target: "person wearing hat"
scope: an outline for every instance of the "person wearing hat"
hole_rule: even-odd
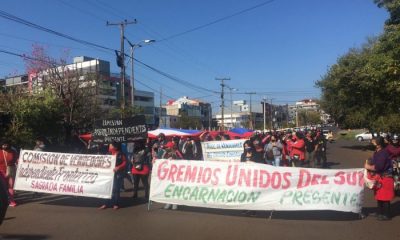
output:
[[[12,149],[10,142],[8,140],[4,140],[2,143],[1,147],[0,160],[0,172],[5,176],[5,180],[7,185],[9,198],[9,205],[10,207],[14,207],[18,204],[14,201],[14,185],[16,173],[16,165],[18,157],[17,155],[18,155],[16,151]]]

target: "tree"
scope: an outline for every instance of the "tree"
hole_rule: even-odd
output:
[[[64,104],[50,91],[43,91],[34,95],[29,94],[26,89],[18,88],[12,88],[0,94],[0,112],[8,115],[10,119],[10,122],[7,126],[5,132],[2,132],[3,136],[11,140],[18,146],[25,148],[31,148],[34,144],[34,139],[40,135],[46,136],[55,141],[62,138],[62,131],[61,131],[63,124],[63,112]]]
[[[63,119],[65,134],[65,140],[69,141],[71,130],[81,128],[90,128],[95,119],[100,117],[104,114],[100,107],[100,100],[96,97],[99,93],[99,86],[101,86],[103,78],[100,74],[98,69],[87,71],[75,64],[68,64],[65,56],[57,60],[50,57],[43,46],[37,45],[33,45],[32,54],[24,59],[27,72],[36,75],[35,81],[32,86],[32,90],[35,94],[45,90],[51,91],[58,99],[62,101],[64,105],[63,110]],[[66,51],[65,55],[69,54]]]
[[[182,112],[177,124],[180,127],[178,128],[187,129],[201,129],[202,125],[200,118],[194,117],[189,117],[186,112]]]
[[[318,111],[301,109],[301,110],[298,111],[299,126],[314,125],[322,123],[320,116],[321,115],[317,112]]]
[[[346,128],[354,128],[365,127],[373,130],[388,131],[395,131],[400,132],[400,128],[388,124],[389,120],[393,122],[400,121],[399,107],[400,101],[400,45],[398,44],[400,41],[400,0],[375,0],[379,7],[383,7],[387,9],[390,14],[390,18],[386,21],[384,32],[381,36],[374,38],[370,38],[361,48],[355,49],[350,49],[348,53],[338,59],[337,63],[330,67],[327,73],[316,84],[322,91],[322,100],[321,104],[323,109],[330,114],[337,123]]]

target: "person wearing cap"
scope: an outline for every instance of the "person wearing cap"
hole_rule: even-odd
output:
[[[0,172],[5,176],[5,180],[7,185],[9,198],[9,205],[10,207],[14,207],[18,204],[14,201],[14,187],[16,172],[16,165],[18,157],[18,155],[16,151],[12,149],[10,142],[8,140],[4,140],[2,143],[1,147],[0,160]]]
[[[121,143],[117,142],[113,142],[110,146],[109,150],[111,154],[116,156],[116,162],[115,166],[113,170],[114,174],[114,180],[112,192],[112,198],[107,200],[106,201],[99,209],[105,209],[112,206],[114,210],[115,210],[119,209],[120,187],[121,189],[123,179],[124,179],[126,163],[127,162],[126,157],[123,153]]]

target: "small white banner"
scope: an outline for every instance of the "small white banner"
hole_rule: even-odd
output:
[[[151,179],[150,200],[157,202],[182,205],[212,208],[251,210],[278,210],[282,211],[291,210],[330,210],[359,213],[361,211],[363,196],[363,169],[347,169],[333,170],[279,167],[254,163],[204,162],[180,160],[157,160],[153,167]]]
[[[240,162],[241,155],[244,151],[243,145],[246,139],[241,139],[237,140],[215,141],[202,142],[202,148],[204,161],[217,161],[236,162]]]
[[[32,151],[22,150],[20,156],[18,164],[15,186],[15,189],[27,191],[66,195],[80,196],[102,198],[111,198],[114,176],[113,168],[115,167],[116,157],[111,155],[88,155],[50,152]]]

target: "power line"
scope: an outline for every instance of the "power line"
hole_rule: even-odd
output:
[[[0,17],[22,24],[29,27],[34,28],[41,31],[56,35],[82,44],[92,46],[98,48],[107,50],[112,51],[114,51],[114,49],[107,47],[94,43],[79,39],[63,33],[38,25],[29,21],[23,19],[16,16],[0,10]]]
[[[59,0],[57,1],[64,5],[76,10],[85,14],[86,15],[88,15],[98,20],[104,22],[108,20],[102,19],[104,18],[97,16],[99,15],[94,14],[89,11],[81,9],[77,7],[62,0]]]
[[[170,36],[160,40],[157,40],[157,42],[160,42],[174,38],[193,32],[207,27],[223,21],[234,17],[253,10],[259,8],[263,6],[271,3],[275,1],[276,0],[269,0],[256,5],[251,7],[237,12],[215,20],[210,22],[193,28],[182,32],[180,33],[174,34]]]
[[[8,13],[0,10],[0,17],[25,25],[29,27],[33,28],[68,39],[85,45],[93,46],[97,48],[108,50],[113,52],[117,50],[108,47],[102,46],[98,44],[79,39],[57,31],[41,26],[18,17]],[[193,89],[208,92],[217,93],[217,92],[200,86],[196,85],[184,80],[180,79],[179,78],[155,68],[139,60],[134,58],[135,61],[153,71],[159,74],[185,86]],[[124,53],[124,55],[130,58],[130,56]]]
[[[196,85],[184,80],[180,79],[162,71],[155,68],[135,58],[133,60],[146,67],[158,73],[163,76],[168,78],[189,88],[190,88],[207,92],[218,93],[218,92]],[[124,54],[128,57],[131,57],[126,54]]]

